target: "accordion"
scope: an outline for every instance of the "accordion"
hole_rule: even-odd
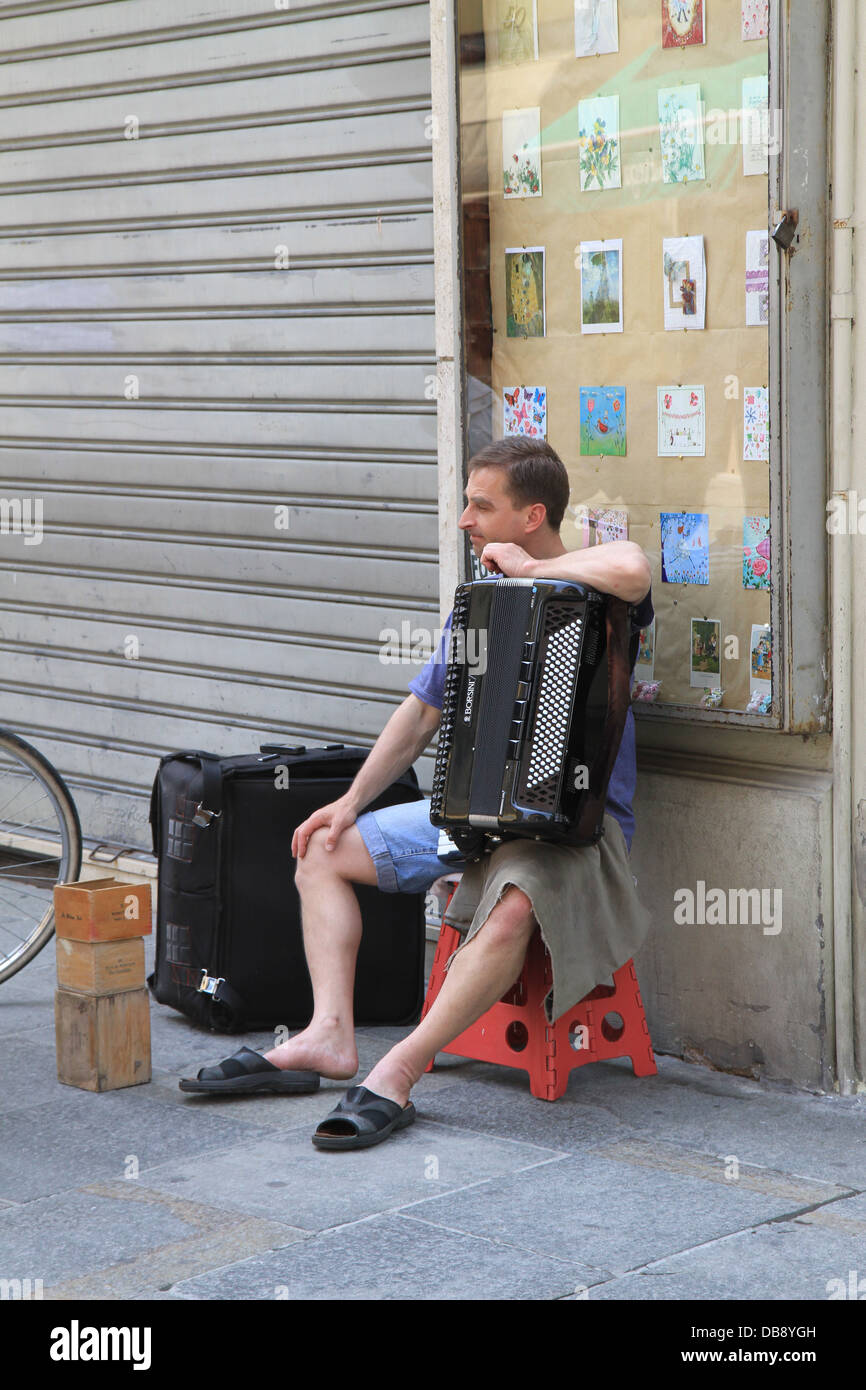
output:
[[[496,577],[462,584],[456,590],[431,804],[431,822],[444,830],[466,858],[476,858],[506,838],[529,837],[575,844],[593,844],[601,837],[607,786],[620,743],[629,704],[630,650],[629,605],[571,581]]]

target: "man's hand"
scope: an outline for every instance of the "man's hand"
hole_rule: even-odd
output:
[[[488,543],[481,552],[480,561],[489,571],[514,578],[523,576],[525,566],[532,563],[530,555],[521,546],[511,543]]]
[[[304,858],[309,839],[316,829],[329,826],[330,830],[326,840],[326,849],[333,850],[342,832],[356,821],[357,815],[354,805],[346,795],[333,803],[318,809],[300,825],[295,830],[291,846],[293,857]]]

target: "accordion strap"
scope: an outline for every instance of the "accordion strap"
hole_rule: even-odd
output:
[[[623,600],[609,595],[605,607],[606,643],[608,674],[608,705],[601,745],[589,770],[588,791],[576,826],[577,834],[589,841],[597,839],[603,818],[608,784],[619,749],[630,703],[629,605]]]

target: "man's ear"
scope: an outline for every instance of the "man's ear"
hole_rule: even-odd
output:
[[[535,532],[544,522],[547,514],[545,504],[539,502],[531,505],[528,510],[525,526],[527,533]]]

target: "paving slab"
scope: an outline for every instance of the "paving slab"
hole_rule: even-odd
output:
[[[35,1218],[26,1225],[22,1218],[22,1235],[34,1242],[40,1237],[51,1252],[44,1296],[51,1299],[129,1299],[168,1291],[176,1281],[306,1238],[306,1234],[282,1223],[236,1215],[177,1196],[154,1192],[139,1181],[97,1183],[83,1191],[29,1204],[26,1212]],[[83,1219],[76,1220],[76,1206],[87,1204]],[[30,1256],[34,1268],[41,1263],[36,1247]],[[83,1229],[88,1233],[85,1243],[76,1234]]]
[[[259,1256],[212,1273],[178,1283],[171,1292],[189,1299],[390,1300],[541,1300],[563,1297],[585,1283],[588,1272],[576,1260],[561,1261],[499,1243],[409,1221],[398,1215],[385,1215],[326,1233],[268,1256]]]
[[[753,1188],[674,1167],[650,1167],[623,1154],[612,1158],[592,1152],[508,1176],[452,1195],[432,1196],[403,1215],[500,1241],[560,1259],[571,1259],[622,1274],[651,1260],[796,1211],[815,1199],[816,1189],[811,1184],[799,1202],[796,1191]],[[826,1186],[827,1201],[837,1195],[838,1189]]]
[[[149,1088],[141,1086],[99,1094],[72,1090],[70,1098],[9,1111],[3,1117],[0,1147],[0,1196],[19,1202],[60,1192],[97,1178],[122,1178],[131,1157],[137,1161],[140,1172],[171,1157],[202,1156],[248,1138],[254,1132],[251,1127],[219,1114],[185,1114],[182,1107],[167,1106],[158,1098],[140,1094]]]
[[[161,1191],[181,1191],[187,1199],[279,1220],[308,1231],[319,1231],[428,1198],[433,1193],[447,1192],[561,1157],[550,1149],[523,1143],[495,1140],[419,1120],[409,1128],[393,1135],[384,1145],[348,1152],[320,1151],[311,1144],[311,1130],[292,1129],[209,1156],[206,1165],[188,1160],[168,1162],[146,1173],[148,1187]]]
[[[57,1080],[57,1061],[52,1017],[52,1031],[41,1029],[28,1035],[12,1034],[3,1038],[0,1048],[0,1114],[40,1104],[62,1104],[74,1095],[83,1099],[85,1092],[64,1085]]]
[[[529,1137],[534,1130],[540,1140],[567,1149],[572,1141],[584,1144],[586,1116],[596,1115],[606,1131],[639,1137],[662,1132],[666,1139],[736,1157],[742,1163],[754,1163],[866,1189],[866,1095],[842,1097],[794,1091],[714,1071],[672,1058],[656,1056],[659,1072],[655,1077],[635,1078],[628,1061],[596,1062],[571,1074],[567,1092],[553,1103],[531,1097],[525,1072],[478,1063],[471,1082],[436,1099],[431,1119],[468,1124],[485,1133]]]
[[[866,1199],[861,1196],[840,1201],[785,1222],[776,1222],[746,1230],[655,1262],[645,1268],[597,1285],[589,1283],[584,1296],[592,1300],[688,1300],[849,1301],[866,1299]],[[760,1337],[760,1331],[753,1344],[764,1349],[810,1346],[810,1342],[784,1342]],[[752,1320],[757,1327],[772,1321],[760,1308]],[[786,1321],[794,1325],[801,1320],[793,1316]]]

